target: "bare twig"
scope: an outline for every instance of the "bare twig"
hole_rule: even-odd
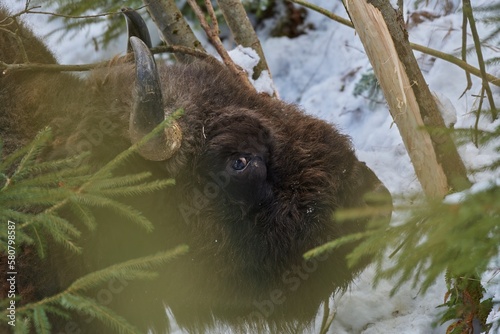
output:
[[[472,66],[458,58],[440,51],[433,49],[414,43],[409,43],[412,49],[441,59],[451,63],[478,77],[483,78],[480,70]],[[287,0],[318,12],[337,22],[354,29],[353,25],[350,21],[332,13],[332,12],[303,0]],[[500,86],[500,78],[494,76],[486,73],[485,77],[487,81],[497,86]]]
[[[473,135],[474,135],[473,142],[477,149],[479,146],[479,122],[482,109],[482,107],[484,99],[484,94],[485,90],[483,85],[481,90],[481,94],[479,98],[479,103],[478,107],[476,111],[476,119],[475,121]]]
[[[482,81],[482,85],[487,95],[491,110],[491,114],[494,121],[497,117],[497,112],[490,87],[486,78],[486,74],[485,65],[481,49],[481,44],[478,33],[476,27],[470,0],[463,0],[463,9],[464,13],[467,17],[471,31],[474,42],[479,65]]]
[[[188,47],[180,45],[163,45],[165,46],[160,46],[152,48],[151,47],[151,52],[154,54],[167,53],[184,54],[192,56],[201,59],[206,59],[211,58],[215,60],[215,58],[209,54],[202,50]]]
[[[480,78],[481,78],[481,74],[480,70],[462,60],[458,58],[443,52],[420,45],[414,43],[410,43],[412,49],[435,57],[449,62]],[[495,85],[500,87],[500,78],[494,76],[486,73],[485,77],[487,81]]]
[[[466,11],[463,11],[462,32],[462,48],[461,53],[462,59],[465,63],[467,59],[467,16],[465,12]],[[471,77],[469,71],[465,70],[467,85],[464,91],[461,95],[460,98],[469,90],[471,89],[472,85]]]
[[[205,4],[210,17],[211,17],[212,25],[208,23],[201,9],[198,5],[195,0],[187,0],[197,17],[202,27],[206,32],[207,36],[214,46],[221,57],[224,63],[233,74],[241,80],[241,82],[249,88],[253,90],[254,88],[251,83],[250,83],[246,74],[243,70],[236,65],[230,57],[226,49],[225,49],[219,36],[219,27],[216,19],[215,12],[212,5],[210,0],[205,0]]]
[[[25,14],[35,14],[46,15],[71,19],[80,19],[97,18],[121,14],[121,11],[113,12],[106,12],[97,14],[81,15],[69,15],[52,12],[43,11],[35,10],[36,9],[41,8],[41,6],[37,6],[29,7],[29,4],[27,3],[24,10],[20,11],[16,13],[9,17],[13,18],[21,16]],[[139,7],[135,9],[137,10],[145,7],[143,6]],[[4,22],[1,20],[0,24]]]
[[[341,17],[324,8],[321,7],[308,2],[304,0],[287,0],[289,1],[305,7],[313,10],[319,13],[324,15],[329,18],[335,21],[351,28],[355,28],[354,27],[351,21],[347,19]]]
[[[17,33],[17,28],[16,31],[12,31],[8,29],[0,28],[0,30],[9,34],[12,35],[18,45],[19,52],[21,53],[21,57],[23,61],[23,62],[28,63],[29,61],[24,45],[21,38],[20,37]],[[17,27],[18,25],[17,20],[14,18],[12,18],[13,22],[11,23],[15,23]]]
[[[95,63],[76,65],[46,64],[30,63],[14,64],[10,64],[0,61],[0,71],[4,74],[20,71],[34,71],[57,72],[76,72],[89,71],[96,68],[109,66],[115,63],[119,63],[116,58]],[[153,54],[168,53],[186,54],[202,59],[211,59],[216,60],[212,56],[202,51],[182,46],[161,46],[150,49]],[[118,57],[118,60],[126,57],[128,56]]]
[[[36,11],[30,9],[22,12],[22,14],[37,14],[46,15],[65,18],[72,19],[82,19],[95,18],[99,18],[108,16],[117,15],[121,14],[121,11],[117,12],[108,12],[96,14],[82,15],[71,15],[63,14],[52,12],[40,11]],[[136,9],[139,9],[144,7],[140,7]]]

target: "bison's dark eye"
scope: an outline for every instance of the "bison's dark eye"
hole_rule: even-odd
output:
[[[234,161],[232,165],[232,168],[235,170],[244,170],[248,163],[248,160],[244,157],[240,157]]]

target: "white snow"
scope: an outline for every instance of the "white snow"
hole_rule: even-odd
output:
[[[244,70],[247,74],[249,80],[255,88],[257,92],[261,93],[265,93],[271,96],[273,96],[275,89],[274,84],[267,70],[263,71],[260,75],[256,80],[253,79],[254,67],[260,62],[260,58],[256,51],[251,48],[239,45],[232,50],[228,52],[232,60]]]
[[[453,204],[458,203],[462,201],[469,195],[478,193],[486,191],[489,189],[500,186],[500,178],[496,178],[498,179],[493,179],[476,183],[470,188],[461,192],[451,194],[446,197],[442,202],[449,204]]]
[[[369,165],[400,202],[409,202],[421,189],[397,128],[394,124],[383,99],[372,101],[363,96],[353,97],[353,90],[356,83],[371,67],[355,31],[314,12],[310,12],[306,21],[316,28],[294,39],[261,37],[262,45],[276,86],[282,99],[300,105],[308,112],[332,123],[351,136],[359,158]],[[389,281],[383,281],[376,288],[372,287],[373,269],[369,268],[353,283],[349,291],[335,299],[336,316],[329,333],[361,333],[365,334],[384,333],[394,334],[405,333],[419,334],[444,333],[447,326],[434,327],[439,311],[436,306],[442,303],[446,289],[444,279],[440,279],[424,296],[410,286],[404,286],[391,298],[389,293],[393,284]],[[477,105],[481,90],[480,79],[472,76],[473,87],[461,97],[466,87],[465,74],[463,70],[443,60],[415,52],[429,86],[440,101],[447,125],[454,124],[454,128],[469,128],[474,126],[476,119],[472,111]],[[420,1],[419,9],[440,15],[434,21],[427,20],[409,29],[410,41],[460,56],[462,13],[458,10],[459,0],[443,1]],[[105,58],[125,50],[125,40],[120,40],[115,49],[97,53],[92,46],[91,37],[106,27],[102,24],[78,33],[73,39],[61,41],[54,35],[47,39],[54,49],[62,63],[92,62],[98,58]],[[471,143],[458,148],[467,168],[477,168],[493,161],[498,155],[493,144],[477,148]],[[500,261],[496,261],[484,279],[489,295],[500,303],[500,288],[498,270]],[[238,48],[232,54],[244,68],[249,68],[249,63],[255,63],[256,59],[251,50]],[[471,176],[472,181],[482,184],[497,182],[500,176],[497,172],[479,172]],[[340,1],[316,0],[312,2],[345,17],[346,13]],[[28,16],[38,34],[43,35],[54,28],[42,23],[44,18],[40,16]],[[498,45],[482,48],[485,59],[499,56]],[[478,124],[480,129],[493,130],[500,122],[491,123],[483,117]],[[479,35],[485,36],[496,27],[478,22]],[[468,62],[477,68],[477,59],[473,52],[468,54]],[[445,3],[453,3],[454,9],[445,16],[443,8]],[[495,99],[500,104],[500,87],[492,86]],[[500,64],[488,68],[489,73],[500,75]],[[411,12],[415,11],[411,1],[405,0],[405,9]],[[492,0],[475,0],[474,5],[488,4]],[[490,314],[491,321],[500,317],[499,312]],[[262,79],[267,90],[269,86],[268,79]],[[473,43],[469,35],[468,44]]]

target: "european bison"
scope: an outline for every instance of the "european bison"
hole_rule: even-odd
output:
[[[334,220],[336,209],[372,206],[366,199],[368,193],[389,194],[372,170],[357,159],[349,138],[330,124],[304,113],[299,107],[249,90],[221,64],[213,60],[200,60],[191,63],[157,67],[148,47],[149,36],[137,14],[128,12],[135,62],[117,61],[94,71],[84,78],[65,73],[36,71],[24,72],[5,71],[0,77],[0,125],[5,154],[11,152],[29,142],[42,127],[51,126],[54,138],[44,155],[47,160],[90,151],[88,163],[98,168],[145,135],[176,110],[183,109],[183,115],[163,133],[141,148],[120,173],[150,171],[157,179],[176,178],[174,186],[147,196],[134,197],[130,203],[154,223],[154,233],[147,233],[108,210],[95,210],[100,224],[94,232],[86,231],[79,241],[84,250],[83,256],[66,259],[55,245],[47,260],[29,264],[34,276],[20,277],[20,284],[32,284],[36,292],[31,294],[32,301],[58,293],[78,277],[109,265],[183,244],[189,245],[189,255],[178,258],[161,270],[159,278],[151,282],[110,282],[113,292],[108,306],[142,330],[151,326],[161,331],[168,330],[167,308],[180,326],[200,331],[213,327],[283,331],[309,325],[321,304],[335,292],[346,287],[367,262],[351,269],[347,266],[345,256],[354,246],[344,246],[325,256],[306,262],[301,255],[312,248],[350,233],[363,231],[367,220],[357,219],[341,223]],[[47,47],[22,25],[18,26],[9,18],[6,10],[0,10],[0,61],[11,64],[24,62],[19,41],[10,31],[20,37],[29,62],[52,64],[57,62]],[[55,332],[96,332],[97,320],[76,317],[70,320],[55,316],[51,319]]]

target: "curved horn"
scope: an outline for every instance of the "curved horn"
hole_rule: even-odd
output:
[[[133,9],[128,7],[121,8],[121,10],[124,15],[126,19],[128,35],[127,53],[131,53],[133,50],[129,39],[133,36],[140,38],[150,49],[152,45],[149,32],[146,24],[140,15]]]
[[[130,43],[134,51],[136,68],[136,95],[133,109],[130,116],[129,131],[132,143],[136,143],[152,130],[165,119],[165,115],[161,89],[161,85],[154,58],[143,41],[136,37],[130,37]],[[165,128],[164,132],[153,138],[139,148],[138,151],[145,159],[155,161],[162,161],[168,159],[179,149],[182,137],[182,133],[178,124],[174,120],[170,125]]]

